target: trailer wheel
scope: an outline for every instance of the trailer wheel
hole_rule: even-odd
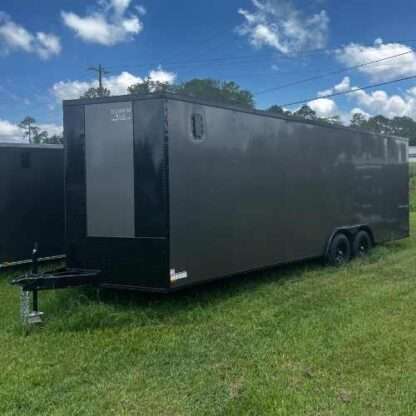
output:
[[[354,258],[355,257],[363,257],[368,254],[368,253],[372,247],[372,241],[370,236],[368,232],[361,230],[355,236],[353,242],[353,248],[352,246]]]
[[[341,266],[349,262],[351,258],[351,245],[350,241],[347,236],[343,233],[339,233],[332,239],[327,255],[327,259],[329,264],[333,266]]]

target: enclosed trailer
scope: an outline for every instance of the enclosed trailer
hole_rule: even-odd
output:
[[[64,156],[63,145],[39,145],[0,143],[0,268],[7,266],[25,263],[31,260],[31,253],[35,243],[37,244],[41,260],[63,258],[65,249],[64,244]]]
[[[325,256],[334,264],[346,262],[351,256],[363,254],[374,244],[404,238],[409,235],[409,218],[407,140],[395,137],[386,137],[365,131],[214,104],[174,95],[164,94],[140,97],[128,96],[64,102],[64,123],[66,170],[66,250],[68,270],[51,276],[35,276],[16,282],[29,290],[92,283],[105,287],[167,292],[202,282],[286,263]]]

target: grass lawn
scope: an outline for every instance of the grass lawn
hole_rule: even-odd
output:
[[[317,262],[281,268],[272,272],[236,278],[169,296],[146,295],[105,292],[98,302],[94,292],[86,290],[68,290],[41,294],[41,308],[47,315],[47,324],[24,337],[19,324],[19,291],[6,283],[7,273],[0,276],[0,415],[292,415],[416,415],[416,237],[378,247],[367,260],[355,261],[342,269],[324,268]],[[416,228],[416,215],[412,215],[412,228]]]

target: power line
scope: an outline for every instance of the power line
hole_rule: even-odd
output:
[[[157,62],[152,62],[141,64],[129,64],[125,65],[109,66],[108,68],[112,69],[119,68],[124,68],[128,67],[133,68],[143,68],[155,66],[159,65],[168,66],[185,66],[192,65],[197,64],[195,65],[214,63],[218,62],[219,63],[224,63],[228,62],[234,63],[241,60],[257,60],[259,56],[247,55],[240,55],[242,56],[237,56],[226,58],[222,57],[218,58],[219,57],[201,60],[191,60],[179,62],[165,62],[161,61]],[[265,58],[269,59],[269,56],[265,56]]]
[[[415,52],[413,48],[409,51],[377,60],[330,72],[295,81],[282,85],[255,93],[256,96],[270,91],[273,91],[319,79],[332,75],[337,74],[361,67],[381,62]],[[212,58],[207,60],[193,61],[178,63],[175,65],[188,65],[192,63],[202,64],[206,63],[210,63],[226,64],[228,59],[231,64],[240,63],[250,63],[251,60],[258,60],[260,56],[246,55],[242,56],[237,56],[226,58]],[[330,51],[339,50],[339,46],[338,48],[324,48],[310,49],[312,50],[302,52],[295,57],[291,56],[280,56],[278,60],[291,60],[296,59],[300,56],[307,56]],[[100,80],[100,66],[101,68],[101,84],[103,75],[109,73],[100,65],[97,67],[89,68],[89,69],[97,72]],[[394,42],[409,43],[416,42],[416,40],[413,39],[409,40],[401,40],[389,41],[389,43]],[[214,37],[209,37],[206,41],[212,41]],[[269,56],[262,56],[266,59],[272,58]],[[175,63],[171,63],[172,66]]]
[[[113,66],[109,66],[110,69],[131,67],[138,68],[142,68],[160,65],[188,65],[193,63],[196,61],[175,62],[175,61],[171,59],[176,59],[177,57],[186,53],[186,48],[190,45],[183,45],[186,47],[179,48],[179,51],[175,51],[171,54],[169,54],[167,60],[163,61],[154,62],[150,62],[142,64],[128,63],[130,64],[120,64]],[[216,39],[229,32],[228,28],[226,31],[214,31],[209,37],[205,38],[198,43],[198,52],[204,52],[202,46]],[[202,61],[197,61],[195,62],[199,64]],[[200,55],[200,53],[196,55]]]
[[[255,96],[261,95],[267,93],[272,92],[289,87],[294,86],[316,80],[325,78],[329,76],[347,72],[356,69],[371,65],[392,59],[413,53],[414,53],[414,49],[411,48],[409,51],[394,55],[386,57],[376,60],[348,67],[333,71],[307,78],[295,81],[275,87],[267,89],[254,93]]]
[[[124,68],[128,67],[133,68],[142,68],[155,66],[160,64],[166,66],[182,66],[187,65],[212,64],[218,63],[221,64],[229,62],[231,64],[239,63],[235,61],[241,60],[254,61],[258,60],[258,55],[254,56],[252,54],[246,55],[224,57],[218,57],[202,60],[192,60],[177,62],[179,61],[166,61],[150,62],[139,64],[130,63],[128,64],[120,64],[111,66],[107,66],[109,69]],[[341,46],[331,48],[320,48],[312,49],[297,53],[296,55],[290,56],[283,56],[281,55],[274,59],[278,61],[291,61],[299,59],[299,57],[306,57],[318,54],[334,52],[343,47]],[[398,41],[400,40],[385,42],[388,43],[409,43],[416,42],[416,39],[409,39],[411,40]],[[262,56],[267,59],[274,58],[267,53]],[[207,41],[213,40],[212,38],[208,38]]]
[[[214,40],[224,35],[229,33],[229,29],[225,30],[227,31],[218,31],[214,30],[210,35],[209,37],[205,38],[201,41],[198,44],[199,49],[193,52],[197,52],[197,57],[200,57],[206,50],[206,48],[202,48],[203,45],[208,44],[209,44]],[[183,55],[186,51],[187,47],[190,45],[186,45],[185,48],[181,48],[178,53],[178,51],[177,51],[170,55],[167,59],[167,60],[175,58],[177,60],[178,56]],[[194,58],[195,60],[195,56],[194,54]]]
[[[293,102],[282,104],[279,106],[286,107],[294,105],[303,104],[315,101],[321,99],[334,97],[354,93],[354,92],[366,90],[391,84],[409,80],[416,79],[416,75],[412,75],[412,76],[401,78],[394,80],[375,84],[371,84],[366,86],[360,87],[354,87],[349,90],[341,92],[334,93],[323,95],[319,97],[314,97]]]

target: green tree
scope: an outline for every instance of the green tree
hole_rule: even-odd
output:
[[[32,143],[37,144],[43,144],[48,139],[48,135],[47,131],[43,130],[39,130],[41,129],[37,127],[35,129],[35,134],[32,139]]]
[[[32,137],[34,136],[35,130],[35,119],[29,116],[26,116],[18,125],[23,131],[23,139],[27,140],[30,143],[32,143]]]
[[[316,112],[313,110],[307,105],[303,105],[300,109],[295,112],[294,113],[295,116],[301,118],[308,120],[317,120],[318,118]]]
[[[339,115],[334,115],[327,118],[319,118],[317,119],[325,123],[332,125],[334,125],[338,126],[342,125],[342,123]]]
[[[377,133],[382,134],[390,135],[393,134],[394,130],[391,124],[391,120],[381,115],[376,115],[378,116],[370,117],[368,120],[366,124],[366,128]]]
[[[111,95],[111,91],[109,89],[105,88],[95,87],[91,87],[79,98],[95,99],[93,98],[107,97]]]
[[[48,134],[45,130],[41,130],[36,124],[36,120],[33,117],[27,116],[17,125],[23,130],[23,139],[27,140],[30,143],[36,144],[40,144],[44,142],[48,138]]]
[[[234,105],[250,108],[254,108],[254,97],[250,91],[242,89],[239,85],[232,81],[228,82],[209,79],[195,79],[175,85],[160,82],[147,78],[144,82],[132,85],[128,88],[129,94],[140,95],[151,94],[155,93],[166,92],[174,93],[191,97],[214,101],[218,103]]]
[[[170,84],[158,81],[155,81],[150,78],[145,78],[143,82],[132,85],[128,88],[129,93],[133,95],[146,95],[155,93],[168,92],[174,92],[173,87],[170,86]]]
[[[290,111],[286,110],[284,110],[281,106],[277,105],[273,105],[266,110],[266,111],[272,113],[280,115],[289,116],[293,114]]]
[[[55,134],[51,136],[46,138],[43,142],[45,144],[62,144],[64,143],[64,139],[62,135],[59,135]]]
[[[368,119],[361,113],[354,113],[351,120],[350,125],[350,126],[358,128],[367,128]]]
[[[415,147],[416,143],[416,121],[409,117],[405,116],[401,117],[395,117],[391,120],[392,134],[397,136],[404,137],[409,139],[409,144]]]
[[[362,128],[381,134],[384,134],[408,138],[410,145],[416,145],[416,121],[411,118],[406,116],[398,117],[391,119],[381,115],[375,115],[377,116],[367,118],[360,113],[355,113],[352,118],[350,126]]]
[[[234,105],[249,108],[254,108],[254,96],[250,91],[242,89],[238,84],[232,81],[221,81],[210,79],[194,79],[176,86],[175,91],[176,93],[192,97],[204,99],[217,102],[218,103]]]

